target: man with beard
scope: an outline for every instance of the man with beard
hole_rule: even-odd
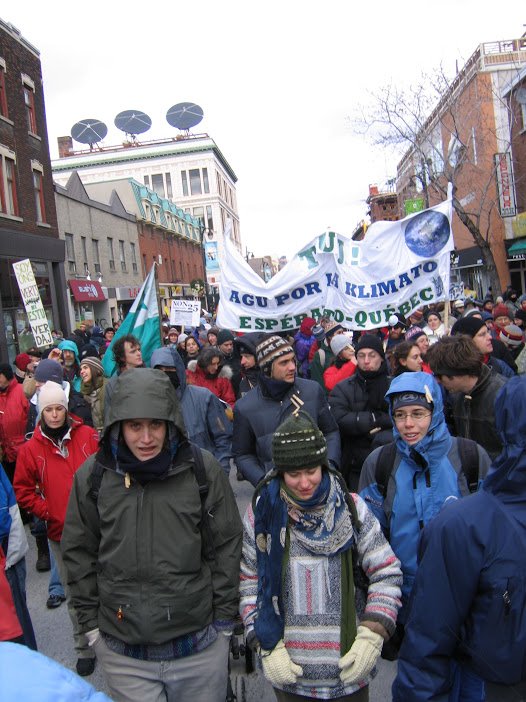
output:
[[[75,391],[79,392],[81,383],[80,372],[80,363],[79,350],[76,342],[65,340],[59,343],[58,348],[62,353],[64,379],[71,384]]]
[[[230,469],[232,430],[232,422],[226,417],[224,404],[207,388],[187,384],[184,364],[177,350],[165,347],[153,351],[150,363],[152,368],[156,368],[165,372],[173,386],[180,402],[185,426],[189,439],[198,446],[211,452],[219,462],[228,476]]]
[[[356,493],[363,463],[371,451],[378,446],[391,441],[392,424],[385,396],[391,382],[385,360],[385,354],[381,340],[373,334],[366,334],[360,338],[356,348],[356,356],[357,368],[353,376],[336,384],[329,397],[330,407],[339,427],[342,443],[342,472],[351,491]]]
[[[239,392],[239,388],[242,375],[242,368],[239,353],[234,343],[235,338],[230,330],[222,329],[217,333],[217,345],[223,356],[222,368],[228,367],[231,372],[230,378],[234,391],[236,399],[240,396]]]
[[[340,463],[340,439],[337,425],[330,411],[324,392],[317,382],[296,377],[296,359],[292,346],[280,336],[272,335],[258,344],[256,351],[260,374],[257,385],[236,402],[234,409],[233,441],[232,446],[236,465],[246,479],[255,486],[273,466],[271,446],[274,433],[277,428],[287,417],[300,408],[311,416],[326,438],[328,450],[328,459],[334,467],[338,468]]]
[[[263,341],[267,335],[263,332],[251,332],[243,335],[234,339],[234,346],[240,355],[241,363],[241,381],[239,387],[239,397],[243,396],[257,385],[260,372],[256,357],[257,353],[257,345]]]

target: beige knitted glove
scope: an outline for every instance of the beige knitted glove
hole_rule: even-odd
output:
[[[303,671],[301,667],[293,662],[285,647],[284,641],[280,640],[272,651],[267,651],[261,650],[261,657],[264,675],[272,685],[277,685],[292,684],[296,683],[297,677],[303,675]]]
[[[344,684],[348,685],[357,683],[367,677],[375,665],[380,655],[384,640],[382,636],[372,631],[367,626],[359,626],[355,640],[350,649],[339,661],[339,668],[341,669],[340,678]]]

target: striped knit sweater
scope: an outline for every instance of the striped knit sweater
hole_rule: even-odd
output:
[[[345,686],[339,678],[341,599],[341,560],[340,556],[319,557],[310,553],[294,538],[294,525],[290,525],[290,552],[282,590],[285,624],[284,641],[292,660],[303,667],[303,675],[295,685],[284,685],[282,689],[302,696],[329,699],[351,694],[370,682],[370,676],[357,684]],[[364,570],[369,579],[367,602],[358,590],[355,594],[357,621],[379,621],[391,635],[394,631],[400,600],[400,587],[402,580],[400,564],[382,533],[379,523],[358,495],[353,494],[362,528],[357,536],[357,551]],[[252,630],[256,615],[257,583],[257,567],[253,509],[249,504],[243,520],[244,530],[240,580],[240,611],[248,634]]]

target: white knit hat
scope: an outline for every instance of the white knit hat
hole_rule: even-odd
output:
[[[66,395],[61,386],[52,381],[47,381],[40,389],[38,397],[38,407],[41,412],[47,407],[53,405],[58,405],[63,406],[67,411],[68,407],[68,403]]]
[[[332,351],[336,356],[347,347],[353,348],[352,341],[346,334],[341,334],[333,337],[330,343],[330,347]]]

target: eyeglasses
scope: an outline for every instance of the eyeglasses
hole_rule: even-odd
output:
[[[393,412],[393,417],[396,422],[405,422],[409,418],[414,421],[421,421],[431,415],[431,412],[424,410],[416,410],[409,412],[397,411]]]

